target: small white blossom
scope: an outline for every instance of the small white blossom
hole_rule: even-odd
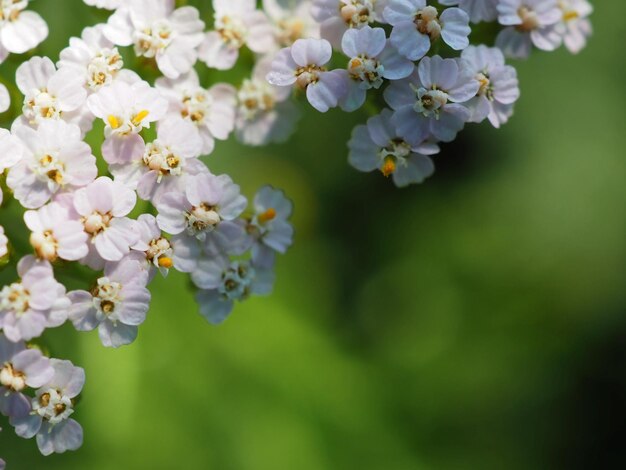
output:
[[[506,56],[514,58],[527,58],[530,54],[533,44],[541,50],[550,51],[554,50],[560,45],[562,40],[557,27],[558,22],[562,19],[563,13],[559,8],[556,0],[500,0],[497,6],[499,23],[506,26],[498,35],[496,39],[496,46],[500,48]]]
[[[505,123],[513,112],[513,105],[520,96],[516,69],[511,66],[506,65],[502,52],[498,49],[481,45],[479,46],[471,46],[462,52],[462,56],[468,68],[473,74],[480,87],[477,96],[466,104],[472,113],[471,122],[481,122],[487,117],[492,125],[496,128]]]
[[[441,14],[435,6],[427,5],[426,0],[390,0],[383,13],[386,21],[393,26],[390,38],[391,43],[395,46],[399,53],[413,61],[421,59],[430,49],[432,43],[441,37],[445,43],[455,50],[461,50],[469,45],[468,37],[471,31],[469,24],[469,17],[466,12],[458,8],[446,8]]]
[[[77,329],[81,331],[90,331],[97,327],[102,344],[107,347],[118,347],[132,343],[136,339],[138,327],[145,320],[151,298],[150,293],[145,286],[148,281],[148,274],[138,261],[132,258],[127,258],[117,263],[109,263],[105,266],[104,275],[97,280],[96,285],[90,292],[84,291],[69,291],[68,296],[72,302],[69,312],[69,318]]]
[[[31,413],[25,416],[11,418],[10,422],[15,428],[17,434],[21,437],[29,439],[35,436],[40,452],[44,455],[49,455],[53,453],[62,453],[68,450],[76,450],[82,445],[83,437],[82,427],[70,417],[73,413],[75,399],[81,391],[85,381],[85,374],[83,369],[75,366],[69,361],[51,359],[50,363],[54,370],[54,374],[50,380],[38,389],[31,403]]]
[[[114,43],[123,46],[134,45],[134,50],[136,55],[150,58],[154,58],[160,71],[167,77],[175,78],[189,71],[197,60],[197,48],[202,41],[203,37],[204,22],[199,19],[199,13],[197,9],[190,6],[186,6],[176,9],[174,0],[129,0],[127,4],[117,9],[109,19],[103,31],[106,37]]]
[[[381,113],[368,119],[367,125],[359,125],[354,128],[351,139],[348,144],[350,150],[348,158],[351,165],[359,171],[368,172],[378,170],[385,176],[391,176],[395,185],[401,187],[416,183],[420,183],[433,174],[434,166],[429,156],[439,152],[438,146],[427,142],[423,142],[414,134],[410,134],[406,137],[400,135],[392,122],[392,111],[384,109]]]
[[[273,85],[277,86],[290,87],[294,85],[301,90],[306,90],[306,95],[310,104],[320,112],[326,112],[329,108],[337,106],[346,95],[348,91],[348,84],[347,71],[340,69],[328,71],[325,66],[330,60],[333,51],[330,44],[326,39],[302,39],[296,41],[291,47],[283,49],[276,54],[271,66],[271,70],[267,75],[267,80]]]
[[[467,107],[462,104],[475,97],[479,89],[479,84],[474,78],[464,61],[452,59],[443,59],[439,56],[423,58],[411,76],[406,79],[395,81],[384,91],[385,99],[394,111],[392,122],[400,134],[415,141],[423,141],[431,137],[444,142],[451,142],[470,119],[471,114]]]
[[[213,0],[213,6],[215,19],[214,30],[207,33],[199,49],[199,58],[206,63],[209,67],[221,70],[227,70],[233,67],[239,56],[239,50],[245,45],[252,51],[256,53],[266,53],[275,48],[275,43],[272,25],[263,11],[256,9],[256,0]]]
[[[48,35],[48,28],[46,23],[39,14],[34,12],[25,10],[28,5],[28,0],[0,0],[0,63],[2,63],[9,53],[14,53],[21,54],[39,45]]]
[[[586,46],[587,40],[592,35],[592,26],[589,17],[593,11],[592,5],[586,0],[558,0],[558,5],[562,12],[562,19],[557,28],[563,39],[564,44],[569,51],[574,54],[578,53]]]
[[[231,85],[224,83],[218,83],[207,89],[201,86],[196,72],[192,69],[189,73],[174,80],[163,78],[156,79],[156,87],[167,100],[168,106],[165,118],[176,117],[181,117],[194,124],[203,143],[201,153],[207,155],[213,151],[215,144],[215,140],[225,140],[233,130],[235,121],[236,91]]]
[[[311,13],[313,17],[320,25],[320,36],[328,41],[337,49],[341,49],[341,41],[344,33],[350,29],[359,29],[367,25],[371,25],[374,23],[384,23],[383,16],[383,11],[387,3],[387,0],[313,0],[312,4]]]

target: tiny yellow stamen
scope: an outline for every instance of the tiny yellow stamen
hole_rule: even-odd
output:
[[[146,110],[142,110],[132,119],[132,123],[136,126],[138,126],[142,123],[140,122],[150,113]]]
[[[270,208],[258,216],[258,219],[259,223],[265,223],[272,220],[276,217],[276,213],[275,209],[271,208]]]
[[[107,120],[109,124],[112,129],[116,129],[120,127],[120,124],[117,118],[113,115],[109,115],[107,119]]]
[[[158,261],[159,266],[167,269],[171,268],[173,266],[173,262],[171,258],[164,256],[163,256],[159,258]]]
[[[383,164],[381,168],[381,171],[386,178],[396,171],[396,164],[394,160],[391,156],[387,156],[385,159]]]
[[[578,18],[579,16],[578,12],[574,11],[575,10],[572,10],[565,12],[563,16],[564,21],[570,21]]]

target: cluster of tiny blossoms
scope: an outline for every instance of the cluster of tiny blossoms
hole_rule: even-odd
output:
[[[35,437],[42,454],[78,449],[82,442],[82,427],[70,417],[84,382],[84,371],[68,361],[48,358],[32,343],[46,330],[70,321],[78,331],[97,330],[103,346],[118,347],[133,342],[148,311],[151,295],[147,287],[158,271],[164,277],[171,268],[188,274],[196,288],[200,312],[210,323],[220,323],[229,315],[235,302],[272,290],[275,253],[284,253],[292,242],[291,203],[281,191],[265,185],[249,204],[229,175],[214,175],[200,158],[211,153],[217,142],[233,135],[244,144],[257,145],[286,141],[300,117],[291,92],[299,89],[317,111],[338,107],[349,113],[365,106],[370,114],[366,124],[355,127],[349,142],[349,163],[361,171],[379,171],[400,186],[421,182],[435,171],[431,156],[439,152],[439,144],[453,141],[466,124],[487,120],[497,128],[509,119],[520,94],[516,71],[504,58],[526,58],[534,48],[551,51],[563,45],[573,53],[582,50],[591,31],[588,0],[262,0],[213,0],[213,25],[205,25],[197,8],[177,5],[174,0],[83,0],[87,5],[111,11],[106,22],[85,28],[80,37],[72,37],[56,63],[46,57],[33,56],[18,67],[14,83],[24,97],[21,112],[9,130],[0,129],[0,169],[11,199],[25,208],[24,220],[33,252],[13,261],[11,241],[0,225],[0,262],[16,264],[16,280],[0,289],[0,412],[23,438]],[[37,46],[49,35],[45,20],[28,9],[28,0],[0,0],[0,64],[10,54],[21,54]],[[243,51],[255,64],[238,88],[224,82],[204,87],[196,71],[198,62],[218,71],[232,69]],[[55,278],[55,269],[75,262],[97,273],[89,290],[69,290]],[[124,65],[122,47],[153,63],[161,76],[152,84]],[[104,131],[98,160],[85,140],[95,121],[101,121]],[[470,44],[470,38],[495,29],[485,23],[498,23],[494,45]],[[11,107],[8,90],[0,83],[0,113]],[[329,67],[337,59],[343,67]]]
[[[374,110],[367,123],[356,127],[349,142],[349,163],[358,170],[366,172],[378,170],[400,187],[421,182],[435,171],[431,156],[439,152],[439,143],[452,142],[467,123],[479,123],[487,119],[497,129],[511,117],[514,104],[520,95],[516,70],[505,62],[505,58],[526,59],[534,48],[552,52],[563,44],[573,53],[580,52],[592,31],[588,18],[593,9],[587,0],[374,0],[311,0],[310,16],[319,24],[320,37],[301,38],[277,53],[266,76],[270,84],[280,87],[304,90],[309,103],[322,113],[335,106],[350,113],[368,103],[368,111]],[[495,29],[489,23],[498,22],[494,48],[484,44],[470,44],[470,38]],[[339,68],[330,69],[333,53],[343,54]]]
[[[284,253],[292,243],[291,202],[281,190],[264,185],[249,202],[229,175],[214,175],[200,157],[211,154],[217,142],[234,134],[245,144],[258,145],[285,140],[293,129],[297,114],[285,91],[265,81],[271,56],[258,55],[255,68],[239,88],[223,82],[204,87],[195,69],[199,59],[215,70],[232,68],[244,44],[258,54],[276,52],[293,34],[310,31],[302,25],[289,23],[289,12],[274,4],[272,20],[251,1],[214,1],[215,29],[208,32],[196,7],[176,7],[174,0],[84,0],[91,6],[112,10],[106,22],[85,28],[79,37],[72,37],[57,61],[33,54],[17,66],[14,84],[7,84],[24,97],[10,130],[0,128],[0,203],[22,208],[29,246],[12,238],[21,221],[0,228],[0,268],[16,270],[13,280],[0,287],[0,411],[19,437],[35,439],[43,455],[77,449],[83,442],[83,430],[72,414],[85,380],[85,371],[67,361],[48,357],[37,342],[45,330],[70,322],[77,331],[97,330],[102,345],[115,348],[133,343],[148,312],[151,298],[148,286],[155,276],[166,276],[171,268],[188,274],[195,287],[200,314],[215,325],[225,320],[236,302],[272,291],[276,253]],[[41,16],[27,9],[29,1],[0,0],[0,62],[34,48],[48,36],[48,28]],[[152,84],[124,64],[124,49],[153,63],[160,75]],[[71,290],[58,280],[72,270],[83,278],[85,290]],[[97,153],[86,141],[86,135],[104,127]],[[0,84],[0,113],[10,109],[10,92]]]

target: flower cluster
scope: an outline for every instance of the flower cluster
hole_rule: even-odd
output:
[[[549,52],[563,45],[575,54],[583,48],[591,32],[589,18],[593,7],[585,0],[274,0],[212,0],[212,25],[205,24],[206,12],[168,0],[83,0],[87,5],[111,11],[104,23],[85,27],[80,37],[72,37],[57,61],[34,54],[17,67],[12,93],[24,96],[9,130],[0,128],[0,174],[6,195],[0,194],[0,203],[22,207],[27,243],[18,243],[12,226],[0,227],[0,268],[15,270],[13,282],[0,287],[0,412],[23,438],[35,437],[42,454],[76,449],[82,444],[82,428],[71,417],[85,378],[84,371],[68,361],[47,358],[36,343],[44,331],[69,322],[79,331],[96,330],[104,347],[119,347],[133,342],[148,312],[151,298],[149,286],[155,275],[166,276],[171,269],[188,274],[196,288],[200,314],[213,324],[224,321],[237,301],[272,291],[276,253],[284,253],[293,241],[292,204],[282,191],[266,185],[258,190],[250,204],[230,175],[214,174],[202,159],[231,134],[247,146],[284,142],[294,130],[300,114],[291,95],[301,93],[320,113],[337,107],[349,113],[364,108],[370,115],[365,124],[356,126],[348,143],[350,164],[362,172],[379,171],[400,187],[423,181],[435,171],[431,156],[439,152],[441,144],[453,141],[466,124],[488,121],[496,128],[507,122],[520,95],[516,70],[505,58],[527,58],[534,47]],[[35,48],[49,35],[45,20],[28,8],[29,0],[0,0],[0,64],[11,54],[20,54]],[[231,70],[240,58],[254,58],[247,77],[236,83],[203,83],[201,69]],[[59,280],[58,270],[77,269],[85,282],[84,289],[70,290]],[[125,63],[133,56],[159,73],[155,79]],[[11,108],[9,89],[0,83],[0,113]],[[493,30],[492,45],[470,43],[470,37],[486,37]],[[101,135],[96,148],[86,142],[87,133]]]
[[[293,241],[292,204],[282,191],[268,185],[260,188],[249,204],[238,185],[227,174],[214,174],[201,158],[213,152],[217,142],[235,134],[244,144],[259,145],[286,139],[293,129],[298,114],[286,91],[265,82],[271,60],[262,56],[239,88],[227,83],[203,84],[198,73],[199,59],[215,69],[231,68],[244,44],[257,52],[275,51],[297,32],[312,31],[295,21],[277,3],[271,6],[272,20],[252,2],[215,2],[215,31],[206,32],[199,10],[189,6],[175,8],[174,0],[86,1],[91,6],[113,10],[105,23],[85,27],[80,37],[72,37],[56,63],[51,58],[33,55],[18,66],[13,87],[24,97],[8,131],[0,127],[0,173],[5,194],[0,191],[0,203],[22,212],[24,220],[0,227],[0,267],[14,273],[12,281],[0,287],[0,412],[21,438],[35,438],[43,455],[77,449],[83,443],[82,427],[71,417],[86,373],[68,361],[49,358],[41,352],[39,340],[44,331],[70,322],[77,331],[97,330],[102,346],[117,348],[134,342],[149,310],[151,298],[149,286],[155,275],[166,276],[171,269],[188,274],[196,288],[200,314],[213,324],[223,322],[237,302],[272,291],[275,253],[284,253]],[[29,1],[0,1],[0,62],[10,52],[19,54],[36,47],[49,33],[41,16],[25,10]],[[153,63],[161,75],[151,82],[124,63],[129,53]],[[59,271],[80,273],[84,289],[69,290],[60,280]],[[0,86],[0,112],[11,108],[9,90]],[[100,142],[93,148],[89,134],[100,134]],[[20,232],[27,233],[24,242],[18,240]]]
[[[435,171],[430,156],[439,152],[439,144],[452,141],[467,123],[478,123],[487,120],[496,128],[507,122],[520,93],[516,70],[505,62],[505,58],[527,58],[533,47],[546,51],[556,50],[562,43],[573,53],[580,52],[592,30],[588,18],[593,9],[587,0],[442,0],[438,2],[423,0],[311,0],[311,14],[320,25],[320,37],[301,38],[277,53],[266,76],[270,84],[283,88],[303,89],[310,104],[321,113],[336,106],[349,113],[368,103],[375,111],[365,125],[356,126],[349,142],[349,163],[358,170],[366,172],[377,170],[392,178],[397,187],[421,182]],[[470,45],[471,32],[480,32],[484,23],[497,22],[500,27],[493,48],[483,44]],[[334,51],[344,56],[341,67],[330,69]]]

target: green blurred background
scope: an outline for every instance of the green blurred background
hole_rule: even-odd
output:
[[[346,143],[353,125],[365,119],[365,114],[307,112],[296,135],[285,145],[254,149],[228,141],[206,160],[213,172],[229,172],[249,196],[265,182],[285,189],[295,202],[296,243],[288,255],[279,259],[274,295],[242,303],[221,327],[210,326],[198,315],[187,280],[175,273],[152,284],[153,306],[135,344],[118,350],[103,349],[95,332],[77,334],[69,324],[44,336],[53,356],[70,359],[87,370],[87,383],[75,416],[85,428],[85,443],[81,451],[42,458],[33,442],[15,438],[4,420],[0,451],[11,469],[217,469],[221,470],[430,469],[625,468],[626,454],[623,438],[626,416],[626,196],[624,152],[625,55],[620,48],[626,35],[626,3],[599,4],[593,17],[596,32],[588,48],[577,57],[566,52],[536,53],[530,61],[517,63],[523,92],[513,120],[499,132],[487,125],[471,126],[436,158],[437,174],[423,185],[399,191],[379,174],[360,174],[346,165]],[[103,15],[78,0],[50,0],[31,3],[48,21],[52,35],[35,53],[56,57],[61,48],[86,25],[105,20]],[[24,230],[20,218],[4,211],[0,221],[9,230]],[[13,57],[0,68],[2,81],[8,83],[19,58]],[[204,77],[210,81],[242,78],[241,70]],[[187,2],[208,9],[207,1]]]

